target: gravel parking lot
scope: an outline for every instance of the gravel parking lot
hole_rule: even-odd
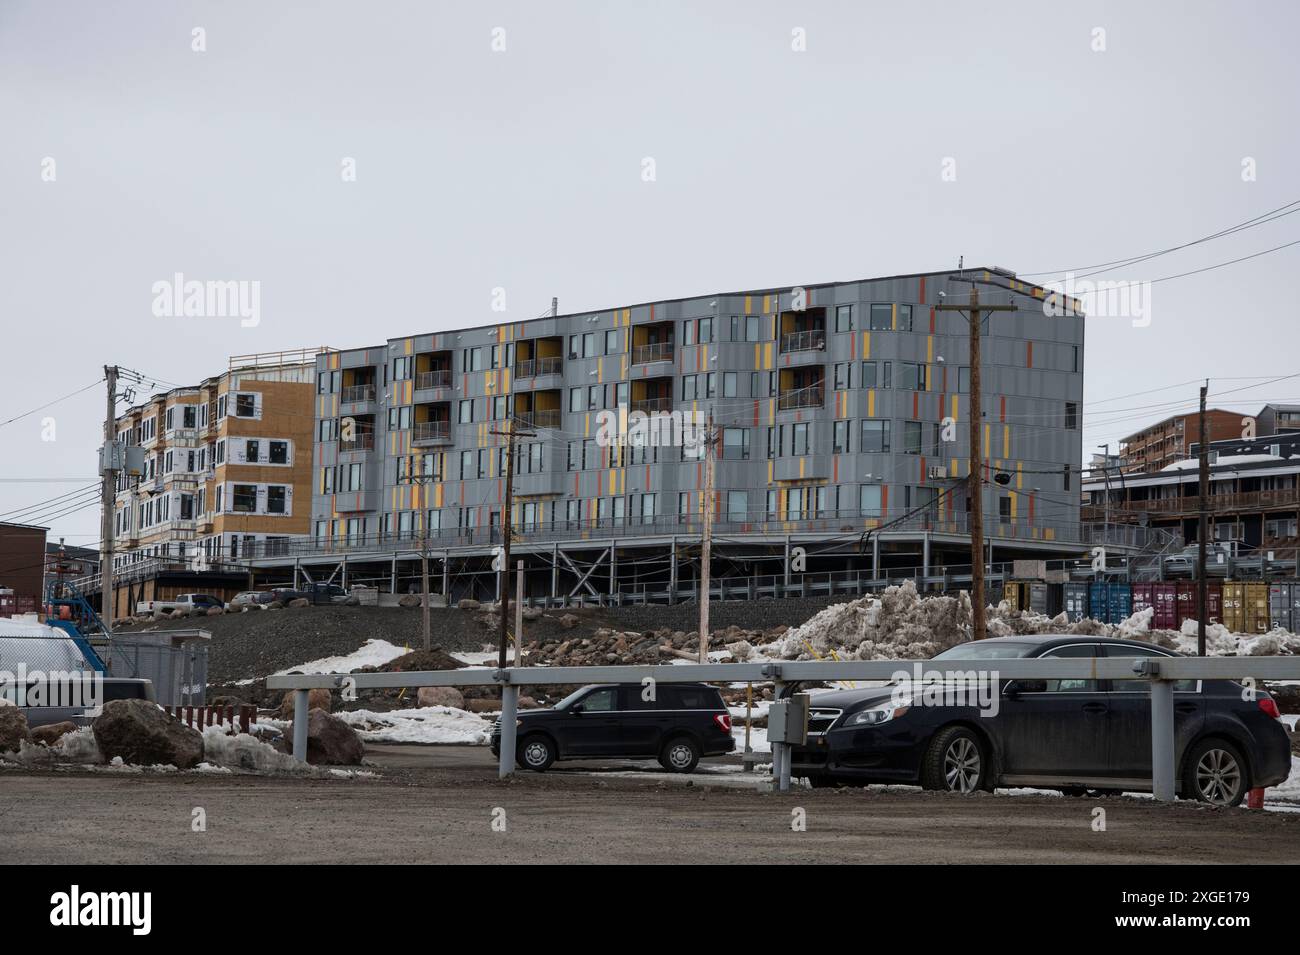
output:
[[[544,775],[526,774],[498,782],[491,754],[481,747],[372,746],[368,752],[378,776],[308,780],[245,775],[2,772],[6,798],[0,810],[0,851],[7,860],[52,863],[235,863],[534,862],[703,863],[711,862],[1034,863],[1300,863],[1300,813],[1213,809],[1189,803],[1166,805],[1130,798],[1092,800],[1039,796],[961,796],[900,790],[759,792],[736,785],[736,778],[668,777],[658,772],[599,772],[575,763]],[[207,832],[190,829],[196,807],[205,811]],[[1096,808],[1105,809],[1105,831],[1094,830]],[[799,809],[806,815],[806,831],[791,830]]]

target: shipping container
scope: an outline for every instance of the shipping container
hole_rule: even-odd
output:
[[[1174,583],[1159,582],[1152,584],[1153,605],[1155,609],[1152,626],[1157,629],[1174,630],[1178,628],[1176,599],[1177,595],[1177,587]]]
[[[1149,582],[1140,582],[1132,584],[1132,603],[1133,613],[1139,613],[1154,606],[1154,599],[1153,592],[1154,584]]]
[[[1087,583],[1070,582],[1062,585],[1064,610],[1070,623],[1077,622],[1087,617],[1089,612],[1089,587]]]
[[[1233,633],[1251,634],[1266,633],[1269,628],[1269,586],[1262,582],[1250,582],[1228,581],[1222,586],[1223,624]]]
[[[1095,582],[1090,585],[1089,601],[1092,618],[1105,623],[1119,623],[1133,614],[1133,590],[1127,583],[1115,582]]]
[[[1013,581],[1005,582],[1003,593],[1003,600],[1008,604],[1010,611],[1023,611],[1030,608],[1030,596],[1029,583],[1024,581]]]
[[[1280,628],[1294,632],[1295,618],[1294,614],[1295,596],[1297,585],[1294,581],[1273,581],[1269,588],[1269,601],[1270,629]]]
[[[1055,618],[1061,611],[1062,607],[1062,584],[1039,582],[1032,582],[1028,584],[1030,608],[1033,612]]]
[[[1176,584],[1176,616],[1177,628],[1181,629],[1184,621],[1188,620],[1197,621],[1197,581],[1189,580]],[[1222,583],[1218,581],[1207,581],[1207,624],[1222,622]]]

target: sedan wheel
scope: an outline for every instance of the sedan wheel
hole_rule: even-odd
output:
[[[555,756],[551,744],[545,737],[534,736],[524,740],[519,750],[519,762],[524,766],[533,771],[542,772],[549,768],[554,761]]]
[[[972,730],[961,726],[951,726],[942,730],[933,738],[922,762],[920,780],[922,788],[968,794],[988,788],[987,773],[984,761],[984,751],[980,740]]]
[[[944,754],[944,775],[948,790],[966,793],[974,792],[977,787],[981,774],[981,759],[979,751],[974,741],[966,737],[959,737],[951,742]]]
[[[1193,767],[1192,778],[1193,787],[1196,797],[1202,801],[1221,806],[1234,806],[1240,802],[1244,791],[1244,774],[1239,756],[1231,745],[1216,742],[1200,748]]]

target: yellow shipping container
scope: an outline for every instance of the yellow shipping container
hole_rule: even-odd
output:
[[[1246,634],[1265,633],[1269,630],[1268,585],[1262,582],[1229,582],[1223,584],[1223,625],[1233,632]]]

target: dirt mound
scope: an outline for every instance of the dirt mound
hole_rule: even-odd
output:
[[[462,668],[464,664],[442,649],[436,647],[429,650],[415,650],[378,667],[366,667],[354,672],[404,672],[446,670]]]

